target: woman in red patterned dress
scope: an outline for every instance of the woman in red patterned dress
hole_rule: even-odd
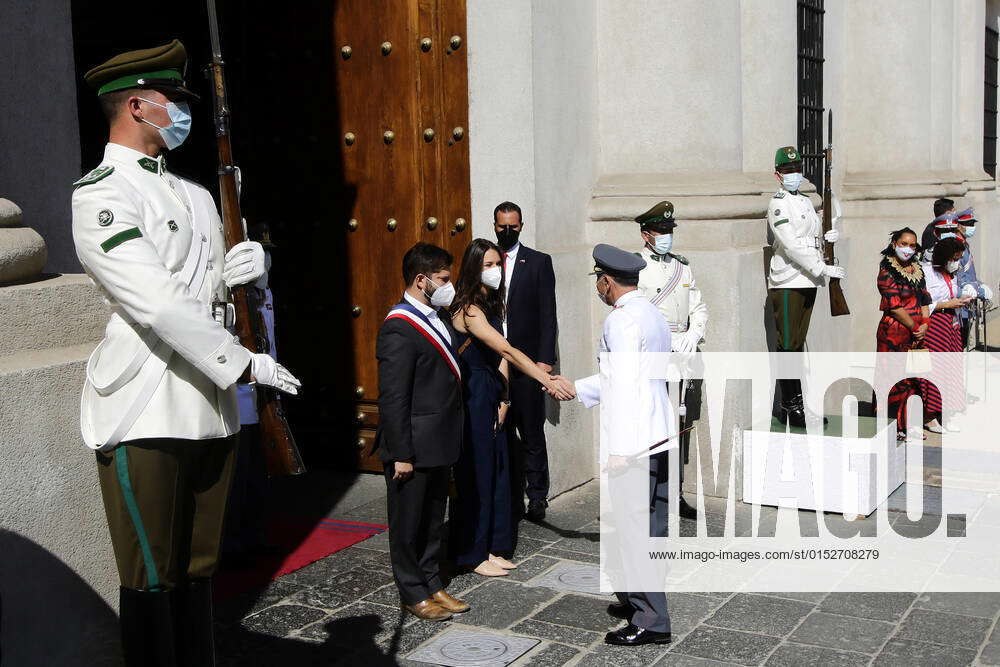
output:
[[[926,272],[926,286],[932,300],[930,321],[925,340],[925,347],[932,352],[946,352],[955,354],[933,355],[935,380],[954,397],[953,409],[961,413],[965,407],[964,368],[961,355],[964,350],[959,312],[974,297],[962,297],[956,274],[961,268],[961,259],[965,250],[965,243],[958,238],[948,237],[937,241],[933,248],[931,266]],[[920,380],[924,397],[925,426],[929,432],[942,433],[942,424],[951,431],[959,430],[953,413],[948,420],[942,418],[943,402],[939,387],[929,380]]]
[[[892,233],[890,243],[882,252],[883,257],[877,279],[877,285],[881,298],[880,310],[883,314],[877,329],[877,352],[904,352],[921,345],[928,328],[929,306],[931,298],[927,291],[923,271],[918,260],[921,249],[914,231],[907,227]],[[906,423],[906,402],[909,397],[922,393],[919,379],[909,378],[900,381],[893,386],[888,395],[888,419],[896,418],[898,439],[905,439]]]

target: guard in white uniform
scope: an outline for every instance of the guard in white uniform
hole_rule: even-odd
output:
[[[637,288],[640,271],[647,265],[643,259],[612,246],[600,244],[593,250],[598,296],[613,309],[605,321],[599,351],[611,353],[599,360],[602,373],[576,381],[577,397],[588,408],[604,402],[601,418],[602,463],[612,471],[629,467],[628,458],[648,451],[650,446],[665,440],[673,433],[673,414],[664,380],[651,378],[653,366],[643,353],[668,353],[671,348],[671,331],[661,314]],[[606,635],[605,641],[610,644],[629,646],[670,643],[670,624],[665,593],[661,592],[617,592],[619,603],[609,607],[609,614],[629,621],[628,625]],[[658,491],[658,467],[666,464],[666,457],[649,457],[649,484],[651,516],[667,501],[667,495]],[[615,502],[613,489],[612,503],[619,528],[626,522],[638,522],[639,526],[632,525],[632,531],[649,530],[649,521]],[[625,567],[637,554],[624,552],[620,557]],[[606,394],[602,394],[601,375],[607,376]]]
[[[673,216],[674,208],[671,202],[663,200],[636,218],[644,245],[638,254],[646,261],[646,266],[639,274],[639,291],[657,307],[670,327],[672,351],[687,355],[694,353],[705,334],[708,318],[708,307],[703,301],[687,259],[672,251],[676,223]],[[686,420],[695,418],[700,407],[700,382],[684,379],[680,385],[679,415]],[[684,466],[689,460],[689,433],[681,436],[681,460],[679,479],[680,488],[683,489]],[[696,510],[685,501],[682,494],[679,503],[679,515],[693,521],[697,516]],[[666,512],[658,518],[658,531],[665,534]],[[661,466],[662,486],[666,489],[666,466]]]
[[[184,85],[185,49],[177,40],[161,47],[124,53],[89,71],[84,78],[97,92],[111,130],[102,164],[75,183],[72,205],[74,242],[81,264],[107,300],[112,313],[104,338],[89,360],[81,404],[81,428],[85,444],[97,451],[99,478],[121,583],[120,618],[126,665],[214,665],[210,579],[216,568],[239,421],[235,382],[249,366],[256,381],[294,394],[299,382],[268,355],[249,353],[225,327],[227,288],[264,277],[263,251],[259,244],[244,242],[226,253],[220,219],[209,191],[168,171],[162,153],[183,143],[192,122],[187,100],[198,98]]]
[[[769,264],[767,282],[777,333],[777,351],[782,352],[801,352],[805,342],[818,287],[824,287],[826,278],[844,278],[847,272],[839,266],[826,265],[822,256],[823,240],[834,244],[840,236],[836,229],[822,234],[822,224],[809,197],[798,192],[803,180],[801,155],[793,145],[777,149],[775,157],[775,176],[781,186],[770,201],[767,214],[768,234],[773,251]],[[776,416],[784,423],[805,427],[805,414],[800,380],[779,380],[781,400]]]

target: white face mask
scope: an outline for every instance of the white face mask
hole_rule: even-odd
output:
[[[654,251],[659,255],[666,255],[672,248],[673,234],[661,234],[653,237],[654,241]]]
[[[960,261],[953,261],[948,262],[946,266],[946,271],[951,274],[957,273],[960,269],[961,265]]]
[[[969,227],[965,227],[965,232],[964,234],[967,239],[972,238],[975,234],[976,230],[976,226],[967,226]]]
[[[799,172],[782,174],[782,184],[785,189],[790,192],[794,192],[798,191],[804,178],[802,173]]]
[[[494,266],[481,272],[481,280],[483,284],[492,289],[497,290],[502,281],[502,272],[500,266]]]
[[[439,307],[447,307],[451,305],[455,295],[455,288],[453,283],[449,281],[443,285],[437,285],[430,277],[425,276],[428,283],[435,285],[435,289],[432,293],[428,295],[425,288],[424,293],[429,299],[432,306]]]
[[[903,261],[907,261],[912,258],[915,253],[915,249],[911,247],[903,246],[896,246],[895,249],[895,253],[899,259]]]

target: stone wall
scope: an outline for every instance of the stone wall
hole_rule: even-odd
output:
[[[115,664],[113,658],[117,650],[114,609],[117,602],[117,574],[104,518],[93,455],[84,447],[79,432],[79,400],[86,359],[102,335],[108,314],[87,276],[65,275],[0,288],[0,446],[0,549],[4,554],[4,566],[0,571],[0,596],[3,600],[0,636],[5,663],[31,665],[82,665]],[[52,641],[52,632],[59,632],[58,641]]]

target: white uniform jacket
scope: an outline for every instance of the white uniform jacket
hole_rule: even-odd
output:
[[[794,194],[782,189],[775,193],[769,204],[767,215],[767,223],[771,234],[774,253],[770,261],[768,277],[768,288],[799,288],[822,287],[825,283],[823,271],[825,265],[822,255],[823,234],[821,221],[809,197],[802,194]]]
[[[120,145],[108,143],[102,165],[78,181],[72,199],[74,240],[79,260],[112,308],[105,336],[89,360],[81,404],[81,429],[85,443],[92,448],[109,448],[125,440],[160,437],[196,440],[228,436],[240,430],[235,382],[249,363],[249,352],[212,316],[212,301],[227,299],[222,273],[225,252],[221,221],[210,193],[202,187],[166,171],[163,158],[155,159]]]
[[[690,267],[685,259],[677,255],[658,255],[645,246],[639,254],[646,262],[646,267],[639,273],[638,289],[652,304],[656,306],[668,323],[672,334],[684,333],[690,330],[697,333],[699,339],[703,338],[707,327],[708,315],[707,305],[703,302],[700,290],[697,286]],[[672,341],[681,341],[681,336],[673,336]]]
[[[665,358],[671,349],[669,327],[660,312],[637,289],[621,296],[606,319],[600,344],[599,374],[579,380],[575,383],[579,400],[588,408],[603,402],[601,414],[601,463],[610,455],[628,456],[640,453],[674,433],[674,421],[663,373],[653,372],[666,368]],[[678,446],[675,440],[668,449]]]

